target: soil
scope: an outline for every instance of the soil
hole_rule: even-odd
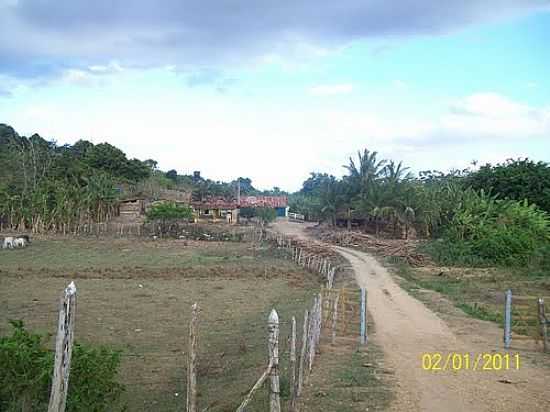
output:
[[[395,373],[396,382],[395,397],[388,410],[395,411],[521,411],[550,411],[550,369],[536,364],[528,354],[520,350],[511,353],[518,353],[522,361],[519,370],[491,370],[427,371],[422,369],[422,358],[424,354],[442,353],[444,360],[447,354],[470,354],[473,360],[480,354],[506,353],[501,343],[502,331],[493,323],[472,319],[466,316],[454,316],[452,323],[447,321],[402,289],[388,271],[373,257],[365,252],[334,246],[337,251],[349,261],[354,270],[357,284],[361,287],[366,287],[368,292],[368,310],[377,331],[373,338],[374,344],[382,348],[386,367]],[[305,228],[309,225],[279,221],[276,225],[277,230],[290,235],[306,238]]]

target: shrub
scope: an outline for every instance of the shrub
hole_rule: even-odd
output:
[[[191,207],[179,205],[174,202],[163,202],[154,205],[147,211],[146,216],[148,220],[152,221],[157,220],[163,221],[182,219],[189,219],[193,217],[193,213]]]
[[[146,213],[147,221],[153,221],[160,222],[160,235],[166,235],[169,231],[169,223],[174,221],[183,219],[188,220],[193,217],[193,210],[188,206],[179,205],[174,202],[162,202],[153,205]]]
[[[432,243],[430,248],[435,256],[443,263],[454,263],[524,265],[531,263],[537,260],[543,262],[547,260],[548,250],[550,243],[550,221],[547,214],[526,201],[500,200],[483,192],[469,191],[457,206],[453,217],[446,227],[442,241]]]
[[[43,411],[47,410],[53,369],[54,354],[45,346],[45,336],[27,331],[21,321],[11,321],[14,330],[10,336],[0,337],[0,411]],[[123,410],[125,406],[120,403],[120,397],[125,387],[117,382],[116,378],[120,364],[120,352],[103,347],[96,347],[75,343],[73,351],[66,411],[108,411]]]
[[[263,224],[265,225],[275,220],[276,218],[276,213],[274,209],[268,208],[257,208],[256,210],[256,214]]]
[[[13,328],[12,336],[0,337],[0,410],[4,411],[29,410],[46,410],[49,395],[48,391],[53,369],[53,354],[44,347],[43,336],[28,332],[21,321],[10,321]]]

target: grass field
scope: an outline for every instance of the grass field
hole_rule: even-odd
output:
[[[281,345],[283,374],[287,364],[287,340],[290,316],[296,315],[298,320],[320,285],[315,275],[309,274],[267,248],[255,249],[248,243],[189,242],[170,240],[164,241],[45,239],[34,241],[29,248],[0,252],[0,335],[8,333],[8,319],[22,319],[29,329],[51,334],[55,331],[59,294],[71,280],[75,280],[78,290],[78,304],[76,330],[77,341],[108,345],[124,351],[120,381],[128,386],[124,397],[130,411],[149,410],[183,410],[185,405],[185,372],[188,325],[191,305],[196,301],[200,304],[199,371],[199,410],[226,411],[234,410],[246,392],[261,373],[266,363],[266,319],[272,306],[278,310],[281,321]],[[266,405],[265,391],[261,391],[250,410],[260,410]],[[282,379],[283,397],[289,392]]]
[[[405,264],[392,262],[397,274],[406,281],[400,284],[412,293],[416,293],[423,289],[433,290],[446,296],[459,308],[469,315],[479,319],[492,321],[502,324],[504,309],[504,293],[507,289],[511,289],[514,296],[550,297],[550,278],[537,272],[530,274],[526,269],[508,268],[477,268],[443,267],[432,266],[415,268]],[[529,315],[536,317],[537,309],[534,298],[532,306],[514,309],[512,319],[514,332],[522,334],[534,335],[538,333],[536,320],[520,321],[519,316]],[[547,308],[550,302],[547,299]]]

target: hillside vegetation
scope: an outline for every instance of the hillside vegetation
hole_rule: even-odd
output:
[[[195,200],[201,200],[210,196],[233,197],[239,180],[242,194],[282,194],[278,187],[264,193],[253,188],[251,179],[243,178],[227,183],[190,175],[179,175],[176,170],[162,171],[158,169],[156,160],[129,159],[123,151],[108,143],[94,144],[86,140],[80,140],[72,145],[58,145],[54,140],[47,140],[37,134],[27,137],[21,136],[10,126],[0,123],[0,221],[2,227],[17,230],[32,230],[36,232],[61,231],[86,223],[107,221],[114,215],[118,199],[139,196],[155,199],[161,189],[174,189],[193,193]]]
[[[548,271],[550,257],[550,166],[543,162],[536,163],[527,159],[510,160],[494,166],[487,164],[475,171],[468,169],[444,173],[430,170],[421,172],[417,178],[400,162],[379,159],[377,153],[365,150],[355,159],[351,157],[345,166],[347,173],[342,179],[323,173],[313,173],[303,184],[302,189],[290,198],[291,210],[302,213],[312,220],[324,220],[332,224],[343,221],[350,225],[359,221],[364,230],[388,237],[407,238],[413,235],[429,240],[424,246],[441,264],[496,265],[508,265]]]

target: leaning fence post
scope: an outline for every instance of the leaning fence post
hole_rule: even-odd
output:
[[[546,319],[544,302],[543,298],[538,298],[538,307],[539,321],[541,330],[541,334],[543,345],[543,351],[546,352],[549,350],[548,337],[548,319]]]
[[[272,308],[268,321],[268,347],[270,362],[273,365],[270,373],[270,385],[269,389],[270,399],[270,412],[280,412],[281,408],[280,403],[279,369],[278,366],[279,356],[278,352],[279,326],[279,320],[277,312]]]
[[[298,374],[297,397],[299,397],[301,393],[303,384],[304,376],[305,361],[307,353],[308,333],[309,325],[309,313],[307,308],[304,313],[303,330],[300,356]]]
[[[290,349],[290,356],[289,375],[290,373],[289,381],[290,395],[289,412],[294,412],[296,409],[296,393],[297,389],[296,380],[296,320],[294,315],[291,320],[291,326]]]
[[[511,289],[508,289],[505,294],[505,301],[504,324],[504,346],[507,350],[510,346],[511,342],[511,321],[512,299],[512,293]]]
[[[361,344],[366,344],[367,340],[367,322],[366,295],[366,289],[361,287],[361,332],[360,330],[361,336]]]
[[[188,360],[187,371],[187,412],[197,412],[197,380],[196,373],[197,351],[197,340],[198,318],[198,304],[195,302],[192,306],[192,314],[189,326]]]
[[[65,290],[61,299],[58,321],[58,326],[56,340],[56,347],[53,376],[52,384],[49,402],[48,412],[64,412],[66,403],[70,370],[76,313],[76,286],[72,281]]]

